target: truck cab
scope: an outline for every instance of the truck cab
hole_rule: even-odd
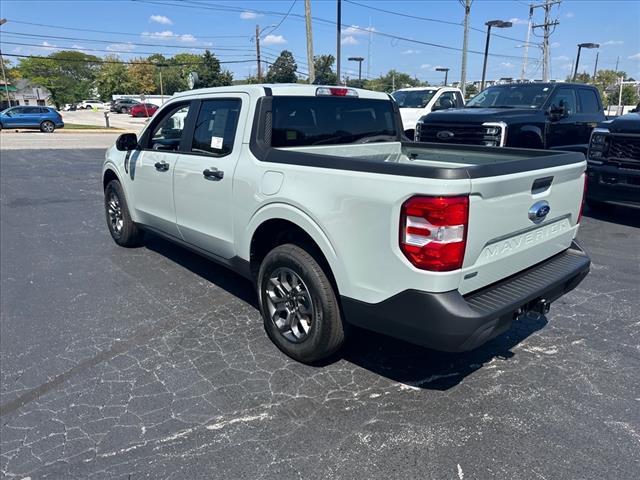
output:
[[[410,139],[414,140],[415,127],[418,120],[425,115],[436,111],[465,106],[462,93],[458,88],[448,87],[414,87],[410,88],[399,89],[391,94],[399,107],[405,135]]]
[[[598,90],[592,86],[581,84],[557,83],[526,83],[500,85],[489,87],[470,100],[463,108],[456,108],[431,113],[420,119],[417,127],[416,140],[426,142],[469,144],[492,146],[576,151],[586,155],[592,129],[606,119]]]

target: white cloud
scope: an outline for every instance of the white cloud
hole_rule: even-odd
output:
[[[421,66],[420,64],[420,69],[427,69],[431,67],[431,65],[429,64],[422,64]]]
[[[510,69],[514,67],[514,64],[510,62],[504,62],[500,63],[500,66],[507,69]]]
[[[627,58],[629,59],[636,60],[640,60],[640,53],[638,53],[633,55],[632,55]]]
[[[623,45],[624,43],[624,41],[620,40],[609,40],[605,42],[600,44],[602,46],[606,46]]]
[[[114,43],[116,44],[111,44],[106,47],[107,50],[117,52],[131,52],[131,51],[135,50],[136,46],[130,43]]]
[[[560,67],[562,70],[569,71],[573,69],[573,63],[566,63],[560,66]]]
[[[370,32],[376,31],[374,27],[361,27],[357,25],[352,25],[342,30],[342,34],[345,36],[349,36],[366,35]]]
[[[359,43],[356,38],[352,35],[347,35],[349,36],[343,36],[341,42],[341,44],[346,45],[355,45]]]
[[[567,18],[572,18],[576,15],[572,12],[567,12],[565,16]]]
[[[570,60],[571,59],[567,56],[563,55],[552,58],[555,61],[562,62],[566,62]]]
[[[165,25],[171,25],[173,22],[167,17],[163,15],[151,15],[149,19],[150,22],[153,22]]]
[[[48,43],[50,42],[44,41],[42,43],[42,47],[46,49],[54,49],[58,46],[57,45],[53,44]]]
[[[246,20],[256,19],[257,18],[263,16],[263,15],[253,11],[248,11],[248,10],[240,13],[240,18]]]
[[[80,46],[82,45],[74,44],[73,44],[71,48],[75,50],[79,51],[86,54],[89,53],[84,49],[87,47]]]
[[[275,45],[286,44],[287,40],[281,35],[274,35],[270,34],[265,37],[264,37],[262,41],[264,45]]]
[[[560,47],[561,44],[558,42],[554,42],[549,45],[550,48],[556,48]]]
[[[191,43],[197,41],[197,38],[190,34],[177,34],[169,30],[158,32],[142,32],[141,36],[154,39],[164,40],[173,39],[180,42]]]
[[[422,52],[419,50],[409,49],[402,52],[400,53],[403,55],[419,54]]]
[[[522,19],[515,17],[508,20],[514,25],[526,25],[528,24],[528,20],[526,19]]]

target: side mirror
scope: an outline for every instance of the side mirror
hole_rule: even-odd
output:
[[[549,110],[549,113],[552,119],[557,120],[561,119],[567,116],[567,112],[566,107],[565,105],[561,105],[557,106],[556,105],[552,105]]]
[[[131,151],[136,149],[138,145],[137,135],[133,133],[125,133],[120,135],[116,141],[116,149],[120,151]]]

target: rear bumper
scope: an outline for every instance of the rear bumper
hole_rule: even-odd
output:
[[[625,168],[620,168],[616,166],[604,165],[600,166],[588,165],[587,174],[588,181],[587,190],[587,199],[593,200],[599,202],[623,205],[635,207],[640,207],[640,170]]]
[[[525,311],[546,308],[550,303],[576,287],[589,272],[590,259],[575,241],[570,248],[526,270],[463,297],[457,290],[440,293],[433,293],[415,290],[407,290],[376,304],[370,304],[346,297],[341,298],[346,322],[437,350],[455,352],[471,350],[509,329],[514,318]]]

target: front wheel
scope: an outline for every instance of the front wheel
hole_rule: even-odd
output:
[[[110,181],[105,190],[105,211],[108,228],[113,240],[119,245],[125,247],[135,247],[141,244],[144,237],[144,232],[135,224],[131,218],[128,207],[121,184],[117,179]]]
[[[128,109],[126,107],[122,107],[120,110],[120,113],[123,114],[127,113]]]
[[[328,358],[340,348],[344,342],[344,328],[336,293],[324,270],[308,251],[294,244],[284,244],[273,249],[267,254],[260,267],[258,278],[258,287],[260,306],[266,332],[275,345],[288,356],[303,363],[313,363]]]
[[[53,122],[49,121],[44,121],[40,124],[40,128],[41,132],[48,133],[53,133],[55,129],[55,125]]]

